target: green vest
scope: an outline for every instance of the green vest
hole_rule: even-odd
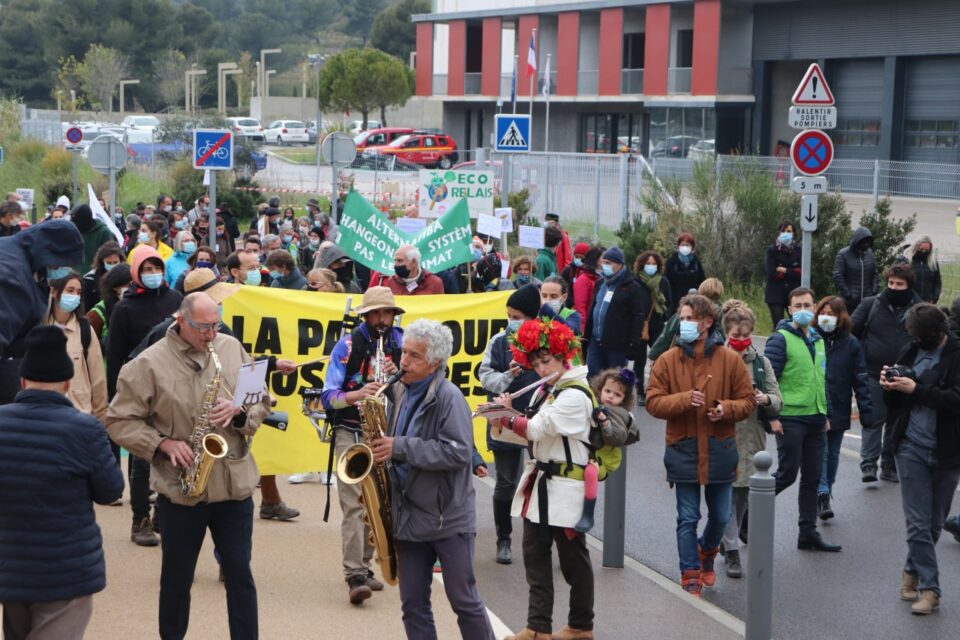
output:
[[[819,339],[812,343],[815,356],[811,358],[810,350],[805,339],[796,335],[785,329],[781,329],[777,332],[785,337],[787,358],[779,380],[783,403],[780,416],[796,416],[827,415],[825,387],[825,373],[826,361],[824,341]]]

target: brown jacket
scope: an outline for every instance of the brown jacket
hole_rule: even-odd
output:
[[[177,326],[174,322],[163,339],[150,347],[121,369],[116,394],[108,409],[106,425],[111,438],[137,456],[152,461],[150,487],[176,504],[193,505],[201,501],[214,502],[245,499],[253,494],[257,484],[258,472],[245,437],[254,435],[261,421],[269,412],[269,397],[266,393],[261,402],[248,408],[246,425],[240,429],[229,427],[215,431],[226,439],[229,449],[227,457],[215,463],[205,494],[199,500],[182,497],[179,486],[180,468],[174,467],[166,456],[157,451],[160,442],[167,437],[189,442],[197,419],[207,383],[213,378],[215,368],[211,358],[205,353],[198,352],[180,338]],[[212,344],[222,363],[221,387],[230,391],[235,388],[240,365],[253,361],[235,338],[219,333]]]
[[[723,465],[723,478],[717,477],[717,463],[712,470],[708,453],[711,447],[710,436],[714,438],[714,451],[719,452],[721,447],[733,454],[729,481],[733,481],[736,468],[736,448],[734,439],[737,422],[749,416],[755,407],[750,376],[739,354],[723,345],[723,338],[712,330],[708,337],[699,339],[692,347],[674,346],[655,361],[650,377],[645,405],[650,415],[666,420],[666,441],[669,456],[671,447],[689,439],[696,442],[695,454],[690,450],[688,477],[700,484],[726,481],[728,464]],[[715,400],[723,405],[723,419],[718,422],[708,421],[707,410],[713,406]],[[705,405],[698,408],[691,407],[692,392],[698,388],[705,394]],[[665,454],[668,471],[668,481],[681,482],[686,480],[670,477],[672,470]],[[692,466],[694,461],[697,467],[694,475]],[[713,377],[706,382],[708,374]]]
[[[105,366],[99,340],[96,333],[92,333],[85,360],[84,361],[82,338],[80,332],[81,327],[72,313],[64,329],[67,340],[67,351],[74,365],[74,375],[70,382],[70,387],[66,395],[70,399],[77,410],[95,416],[101,423],[105,422],[108,401]],[[93,331],[92,327],[88,330]]]

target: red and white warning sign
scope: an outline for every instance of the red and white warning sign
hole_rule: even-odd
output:
[[[835,104],[834,97],[825,79],[822,71],[817,63],[811,64],[795,92],[792,98],[793,105],[822,105],[827,106]]]

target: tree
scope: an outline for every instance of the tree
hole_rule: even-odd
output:
[[[344,30],[348,32],[359,35],[365,45],[370,32],[375,16],[379,13],[386,3],[386,0],[365,0],[359,1],[353,0],[344,4],[342,11],[342,17],[345,22]]]
[[[120,81],[127,75],[129,67],[129,61],[127,57],[114,49],[95,44],[89,48],[83,61],[77,67],[77,73],[81,81],[81,85],[88,96],[94,96],[102,109],[106,109],[107,113],[112,113],[114,92],[118,87]]]
[[[62,105],[68,110],[77,110],[82,100],[80,96],[81,90],[81,79],[79,75],[79,63],[73,55],[59,61],[58,70],[53,92],[53,97],[60,96]]]
[[[373,48],[347,50],[330,58],[321,71],[320,86],[320,101],[324,108],[340,111],[357,111],[361,113],[364,128],[366,128],[369,114],[373,109],[380,107],[382,116],[386,106],[404,104],[410,95],[410,82],[405,66],[397,59]]]
[[[387,126],[386,111],[386,106],[402,106],[410,97],[415,80],[411,76],[411,70],[400,60],[391,56],[385,56],[373,65],[372,82],[378,90],[378,103],[380,110],[380,117],[382,126]]]
[[[404,61],[409,60],[409,54],[416,49],[416,25],[410,21],[411,14],[429,13],[432,9],[430,0],[401,0],[397,4],[387,7],[375,16],[370,33],[370,44],[375,47]]]
[[[173,49],[162,52],[153,63],[153,69],[154,85],[167,106],[179,104],[184,97],[185,85],[185,73],[189,66],[186,58],[182,52]]]

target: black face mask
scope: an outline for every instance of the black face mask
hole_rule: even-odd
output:
[[[943,334],[938,333],[931,336],[928,336],[917,338],[918,347],[923,350],[931,351],[937,348],[943,338]]]
[[[914,253],[914,258],[920,261],[925,261],[928,257],[930,252],[926,251],[918,251]]]
[[[351,283],[353,276],[353,263],[334,269],[337,277],[337,281],[347,286]]]
[[[912,300],[912,294],[909,289],[897,290],[890,289],[888,288],[885,295],[890,303],[896,307],[901,307],[906,305]]]
[[[394,269],[397,276],[403,279],[410,278],[410,273],[409,268],[405,265],[395,265]]]

